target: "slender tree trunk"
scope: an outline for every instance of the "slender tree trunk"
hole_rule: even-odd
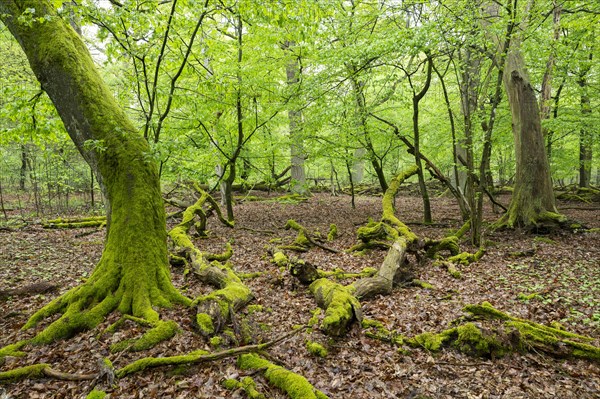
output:
[[[474,245],[479,245],[481,222],[478,217],[476,204],[482,196],[478,186],[474,180],[475,174],[473,143],[474,130],[473,127],[473,119],[478,103],[479,73],[480,75],[480,60],[469,48],[464,51],[464,56],[461,77],[461,101],[463,117],[465,138],[462,147],[466,157],[466,165],[467,170],[466,177],[465,193],[470,211],[471,227],[471,240]],[[484,179],[484,176],[480,175],[479,180]]]
[[[594,53],[590,52],[589,56],[580,72],[578,79],[578,84],[581,90],[580,99],[580,105],[582,117],[582,127],[580,128],[579,145],[579,186],[585,188],[589,187],[591,179],[593,152],[593,144],[592,133],[589,127],[588,119],[592,112],[591,102],[588,90],[587,76],[591,67],[592,58]]]
[[[424,217],[424,223],[431,223],[432,219],[430,202],[428,193],[424,178],[423,169],[420,153],[420,141],[419,118],[419,104],[429,89],[432,75],[432,61],[428,53],[427,58],[427,62],[426,81],[424,86],[420,92],[413,95],[413,115],[412,119],[413,123],[414,147],[415,153],[414,153],[419,185],[423,201]]]
[[[305,173],[304,164],[306,157],[302,135],[302,111],[295,109],[288,110],[289,128],[291,164],[291,192],[303,195],[308,192]],[[296,90],[300,81],[301,70],[300,57],[294,55],[292,49],[296,43],[287,41],[284,45],[284,49],[290,55],[290,59],[286,65],[287,86],[292,90]]]
[[[365,147],[362,147],[355,149],[353,155],[352,172],[351,176],[352,178],[352,183],[356,185],[362,183],[364,178],[364,159],[366,152]]]
[[[371,140],[367,124],[367,118],[368,112],[366,106],[363,90],[363,83],[359,82],[353,74],[350,79],[351,81],[355,97],[357,114],[358,114],[358,122],[364,142],[364,150],[368,155],[369,159],[378,179],[383,192],[387,190],[388,186],[383,169],[382,163],[378,158]],[[355,70],[355,68],[351,68],[351,72]]]
[[[3,0],[0,4],[0,17],[21,45],[38,80],[53,102],[71,138],[82,155],[94,170],[106,199],[108,227],[103,254],[93,273],[87,281],[51,303],[32,316],[25,327],[31,327],[55,312],[63,315],[37,336],[36,342],[49,342],[84,329],[92,328],[103,320],[104,316],[116,308],[121,312],[157,322],[158,314],[152,306],[166,306],[174,301],[190,303],[172,286],[168,264],[164,208],[156,164],[148,160],[149,147],[119,107],[98,73],[85,45],[69,24],[60,19],[49,0]],[[18,18],[26,11],[32,8],[37,16],[49,16],[41,22]]]
[[[542,121],[549,119],[551,114],[552,106],[552,83],[556,54],[556,47],[560,38],[560,22],[562,7],[557,0],[553,0],[553,40],[547,62],[542,81],[542,85],[540,97],[540,115]],[[549,163],[551,164],[551,141],[553,133],[542,126],[542,133],[546,140],[546,150]]]
[[[26,185],[27,163],[27,148],[25,144],[21,144],[21,163],[19,181],[19,188],[21,191],[25,191]]]

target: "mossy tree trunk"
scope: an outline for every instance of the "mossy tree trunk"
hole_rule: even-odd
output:
[[[93,328],[113,309],[152,321],[158,320],[158,315],[152,306],[167,306],[174,302],[189,302],[172,286],[168,266],[164,207],[162,201],[157,167],[150,157],[150,148],[119,107],[98,73],[84,43],[66,20],[60,18],[50,2],[46,0],[3,0],[0,4],[1,19],[21,45],[38,80],[53,102],[70,136],[80,152],[93,169],[106,199],[108,228],[104,250],[100,262],[87,282],[56,299],[32,316],[25,327],[33,327],[42,319],[54,313],[63,313],[61,317],[37,336],[36,341],[47,342],[70,335],[79,330]],[[29,13],[35,10],[33,19]],[[37,19],[46,16],[42,22]]]

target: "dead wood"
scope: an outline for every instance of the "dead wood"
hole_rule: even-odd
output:
[[[11,296],[22,296],[39,294],[46,293],[54,291],[58,288],[58,285],[53,283],[43,281],[21,287],[10,289],[0,289],[0,299],[4,299]]]

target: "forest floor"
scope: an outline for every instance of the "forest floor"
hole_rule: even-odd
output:
[[[463,306],[487,301],[508,314],[546,324],[557,320],[568,330],[595,338],[594,345],[600,345],[600,233],[580,233],[562,232],[539,236],[518,231],[486,232],[487,252],[480,261],[461,268],[462,279],[453,278],[447,271],[427,261],[416,269],[419,279],[431,283],[434,288],[399,287],[390,294],[361,302],[364,317],[380,321],[388,328],[409,337],[426,331],[439,332],[463,314]],[[582,360],[556,359],[540,353],[512,354],[496,359],[471,358],[451,348],[434,354],[417,348],[400,351],[394,345],[366,337],[358,325],[343,338],[332,340],[318,331],[300,333],[268,350],[271,360],[307,378],[314,386],[332,398],[600,398],[600,363]],[[210,238],[196,240],[199,249],[220,253],[229,240],[235,249],[231,262],[238,273],[267,272],[244,282],[253,290],[255,306],[242,311],[257,326],[253,340],[265,342],[308,322],[316,305],[308,289],[272,263],[266,249],[279,241],[291,244],[297,232],[283,229],[288,219],[294,219],[311,231],[317,230],[326,235],[332,222],[338,226],[339,237],[326,245],[343,251],[356,243],[356,229],[371,218],[378,220],[381,215],[381,197],[358,196],[353,210],[348,196],[315,195],[306,202],[294,204],[261,201],[237,203],[235,229],[224,228],[213,216],[209,221]],[[82,236],[90,229],[46,230],[36,223],[17,230],[0,230],[0,290],[44,281],[59,285],[53,293],[0,298],[0,347],[31,335],[19,329],[36,309],[88,277],[101,254],[104,231]],[[161,318],[178,321],[182,332],[146,352],[109,354],[110,343],[141,333],[142,329],[132,324],[114,334],[97,338],[98,333],[119,318],[116,313],[93,331],[84,332],[71,339],[44,346],[26,347],[26,357],[7,359],[0,371],[37,363],[48,363],[56,370],[73,373],[96,373],[98,359],[108,356],[117,368],[143,356],[170,356],[198,349],[217,350],[195,331],[190,309],[177,308],[161,310]],[[115,398],[245,398],[241,391],[227,391],[222,385],[223,379],[243,376],[232,358],[175,370],[166,368],[144,371],[117,381],[115,387],[99,386]],[[419,224],[422,206],[419,197],[407,195],[396,198],[397,216],[421,236],[439,238],[460,226],[459,211],[452,198],[440,197],[432,199],[434,224],[430,226]],[[92,388],[89,381],[76,382],[51,379],[38,379],[0,385],[0,398],[83,398]],[[324,270],[340,269],[357,272],[368,266],[378,268],[386,253],[382,249],[360,256],[314,248],[299,256]],[[597,205],[558,202],[562,213],[592,228],[600,228],[600,212]],[[172,268],[174,283],[191,298],[211,290],[191,276],[185,279],[180,268]],[[284,394],[256,373],[257,388],[269,398],[284,398]],[[326,358],[315,357],[306,350],[306,340],[320,342],[330,351]],[[487,209],[486,219],[493,222],[498,216]],[[538,292],[541,296],[527,300],[518,297]],[[500,200],[506,204],[510,198],[503,195]],[[463,250],[474,250],[463,243]]]

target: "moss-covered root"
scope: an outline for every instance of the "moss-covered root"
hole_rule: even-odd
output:
[[[292,244],[288,245],[284,245],[279,247],[281,249],[285,249],[300,252],[305,252],[309,250],[312,246],[312,244],[308,237],[309,233],[307,231],[305,227],[304,227],[294,220],[291,219],[286,222],[285,229],[292,229],[298,232],[297,236],[295,240]]]
[[[512,349],[512,345],[509,340],[499,338],[499,333],[485,330],[472,323],[466,323],[466,324],[443,331],[438,334],[427,332],[405,340],[408,345],[415,347],[420,347],[430,351],[439,351],[443,345],[451,346],[466,354],[473,356],[486,357],[498,357],[503,355]]]
[[[460,251],[458,243],[458,236],[451,235],[442,239],[438,241],[431,241],[426,244],[427,250],[427,256],[433,259],[438,258],[441,251],[447,251],[453,256],[457,255]]]
[[[0,365],[3,364],[4,360],[6,356],[20,357],[25,356],[25,352],[20,350],[30,341],[26,340],[22,340],[14,344],[11,344],[4,347],[0,348]]]
[[[448,258],[448,261],[455,264],[465,265],[465,266],[478,261],[482,258],[485,253],[485,249],[481,248],[475,253],[463,252]]]
[[[235,390],[240,389],[244,391],[246,395],[249,399],[265,399],[266,397],[256,389],[256,384],[254,380],[250,377],[245,377],[240,381],[233,379],[227,379],[223,381],[223,386],[230,390]]]
[[[50,368],[50,365],[42,363],[18,368],[4,372],[0,372],[0,381],[16,381],[29,378],[39,378],[45,376],[45,371]]]
[[[550,211],[540,211],[532,206],[528,212],[523,212],[513,200],[508,211],[497,221],[491,225],[492,230],[496,230],[520,228],[524,228],[533,231],[547,230],[569,228],[570,222],[564,215]]]
[[[328,398],[325,394],[318,390],[307,380],[302,376],[292,372],[280,366],[275,365],[267,360],[260,357],[254,354],[245,354],[238,357],[238,367],[243,370],[262,370],[269,383],[283,390],[292,399],[324,399]]]
[[[140,338],[121,341],[111,345],[111,352],[119,352],[124,350],[133,351],[140,351],[149,349],[155,346],[161,342],[170,339],[176,334],[179,329],[179,327],[177,323],[173,321],[159,321],[150,329],[143,334]]]
[[[323,278],[313,282],[309,287],[310,291],[314,296],[319,307],[325,309],[325,316],[321,324],[321,328],[327,335],[334,336],[341,336],[345,334],[354,320],[362,321],[362,314],[360,302],[354,295],[354,286],[343,286]]]
[[[209,283],[221,288],[207,295],[197,298],[192,304],[197,306],[197,314],[196,321],[200,331],[204,335],[208,336],[219,332],[227,321],[231,319],[232,313],[240,309],[250,302],[253,298],[252,292],[231,269],[227,265],[223,265],[213,262],[211,265],[207,265],[196,271],[202,281]]]

